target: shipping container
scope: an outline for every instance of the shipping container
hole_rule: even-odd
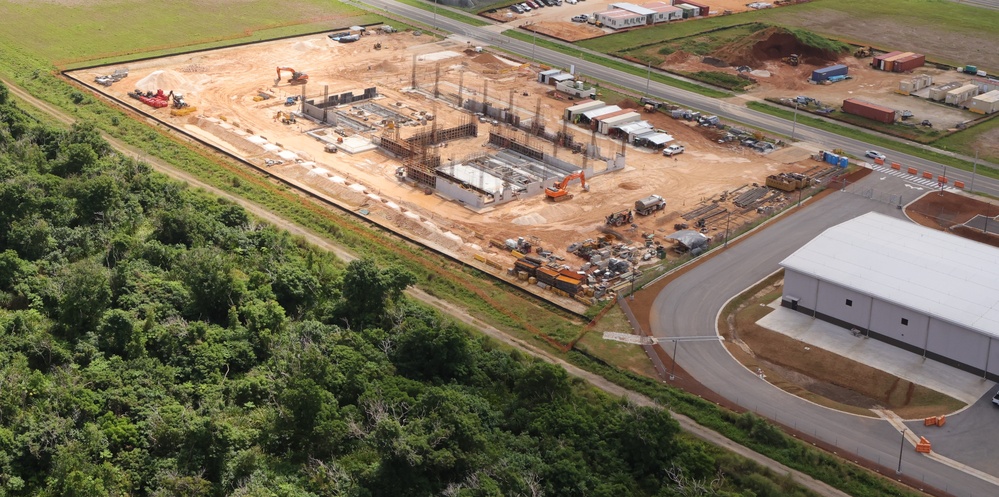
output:
[[[893,72],[905,72],[910,71],[925,65],[925,55],[921,54],[913,54],[906,57],[900,58],[894,61],[894,65],[892,69]]]
[[[705,17],[709,15],[710,11],[710,7],[700,3],[696,3],[691,1],[686,1],[682,3],[695,7],[699,10],[697,15]]]
[[[851,98],[843,101],[842,111],[847,113],[890,124],[894,122],[896,114],[895,110],[865,101]]]
[[[994,90],[972,98],[968,107],[968,110],[978,113],[987,115],[999,112],[999,90]]]
[[[893,51],[885,54],[879,55],[874,56],[872,60],[872,65],[875,69],[884,70],[884,60],[901,54],[904,52],[897,51]]]
[[[964,69],[964,72],[970,74],[977,74],[978,70],[976,66],[972,65],[966,65]]]
[[[819,69],[813,71],[811,79],[816,82],[821,82],[826,80],[832,76],[844,76],[848,74],[848,67],[842,64],[838,64]]]

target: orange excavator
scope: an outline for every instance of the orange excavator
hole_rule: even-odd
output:
[[[295,69],[288,67],[276,67],[277,77],[275,81],[275,85],[280,84],[282,72],[286,71],[291,73],[292,77],[286,81],[291,85],[304,84],[308,82],[309,77],[307,73],[296,71]]]
[[[589,190],[586,184],[584,172],[582,171],[578,171],[564,177],[560,182],[556,182],[552,186],[545,188],[545,193],[547,198],[555,202],[559,202],[571,199],[575,196],[568,193],[567,186],[569,182],[575,179],[579,179],[584,192]]]

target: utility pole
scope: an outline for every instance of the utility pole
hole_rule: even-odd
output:
[[[902,436],[901,441],[899,455],[899,459],[897,471],[897,474],[901,474],[902,455],[904,447],[905,441],[905,435],[908,429],[903,429],[901,433]]]
[[[974,190],[974,182],[976,174],[977,168],[977,164],[979,153],[978,149],[977,151],[976,149],[975,161],[974,159],[973,168],[973,173],[970,184],[969,191],[969,192],[973,192]]]
[[[795,137],[796,121],[798,109],[798,103],[796,99],[795,101],[794,112],[793,121],[790,140],[794,141]]]

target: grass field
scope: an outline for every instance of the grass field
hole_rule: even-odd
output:
[[[650,45],[651,41],[666,42],[735,25],[756,22],[784,25],[788,27],[804,27],[828,36],[860,42],[876,42],[879,36],[877,32],[868,31],[864,34],[846,34],[847,26],[841,28],[833,23],[823,28],[824,12],[834,11],[847,14],[852,18],[867,22],[883,20],[883,26],[911,26],[916,33],[931,30],[939,32],[974,33],[994,39],[999,36],[999,11],[970,7],[946,0],[815,0],[803,4],[677,23],[671,23],[578,42],[580,46],[607,53],[623,52],[637,47]]]
[[[128,0],[109,2],[82,0],[72,2],[71,9],[61,2],[0,1],[0,16],[5,27],[0,30],[0,44],[17,47],[31,54],[60,65],[139,54],[183,47],[208,46],[222,42],[228,44],[367,23],[380,18],[352,6],[327,0],[293,0],[278,2],[266,0],[245,0],[237,2],[218,0],[182,0],[161,4]],[[213,4],[209,11],[205,3]]]

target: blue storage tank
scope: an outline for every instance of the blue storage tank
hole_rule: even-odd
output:
[[[834,65],[819,69],[813,71],[811,79],[814,81],[819,82],[827,80],[832,76],[844,76],[848,74],[848,67],[842,64]]]
[[[849,165],[849,161],[848,157],[839,157],[839,167],[843,168],[847,168]]]

